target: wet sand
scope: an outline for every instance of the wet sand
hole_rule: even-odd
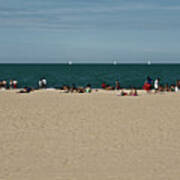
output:
[[[48,90],[50,91],[39,91],[28,94],[18,94],[14,91],[0,91],[0,180],[104,180],[180,180],[180,93],[174,93],[153,95],[147,95],[143,93],[137,97],[123,97],[117,96],[117,92],[109,92],[101,91],[97,93],[87,94],[68,94]]]

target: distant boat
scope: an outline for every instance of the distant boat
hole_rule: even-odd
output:
[[[113,64],[116,65],[117,65],[117,61],[113,61]]]
[[[68,65],[72,65],[72,61],[68,61]]]
[[[149,65],[151,65],[151,61],[150,60],[146,63]]]

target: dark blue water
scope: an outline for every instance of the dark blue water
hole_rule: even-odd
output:
[[[84,86],[89,83],[95,88],[100,88],[103,81],[108,84],[113,85],[116,80],[119,80],[122,87],[129,88],[130,86],[134,86],[138,88],[141,88],[147,76],[151,76],[153,80],[157,77],[160,77],[162,83],[170,83],[168,84],[175,83],[176,79],[180,79],[180,64],[158,64],[154,65],[132,64],[115,65],[103,64],[76,64],[72,65],[60,64],[0,64],[0,80],[4,80],[17,79],[19,83],[19,87],[29,86],[33,87],[37,87],[37,83],[39,79],[43,76],[47,78],[48,82],[48,87],[60,87],[65,84],[67,85],[71,85],[74,83],[79,86]]]

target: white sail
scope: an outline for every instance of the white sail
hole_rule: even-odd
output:
[[[68,64],[71,65],[72,65],[72,61],[68,61]]]
[[[117,65],[117,61],[113,61],[113,64],[116,65]]]
[[[151,61],[150,60],[146,63],[149,65],[151,65]]]

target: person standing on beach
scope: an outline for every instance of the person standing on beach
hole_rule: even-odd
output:
[[[13,80],[10,80],[9,84],[9,88],[12,89],[13,87]]]
[[[107,86],[105,82],[104,81],[101,85],[102,89],[105,89]]]
[[[47,82],[46,77],[45,79],[44,77],[40,79],[38,83],[40,89],[43,88],[47,88]]]
[[[148,76],[147,78],[147,82],[151,87],[152,85],[153,79],[152,81],[151,77]]]
[[[13,80],[13,88],[16,89],[17,87],[18,81],[17,80]]]
[[[160,78],[158,78],[154,81],[154,85],[155,93],[157,93],[159,89],[159,86]]]
[[[148,76],[143,86],[143,89],[147,91],[149,93],[151,91],[152,87],[152,79]]]
[[[47,80],[44,78],[42,78],[42,86],[43,88],[47,88]]]
[[[115,89],[118,90],[120,89],[120,85],[119,81],[116,81],[115,84]]]

